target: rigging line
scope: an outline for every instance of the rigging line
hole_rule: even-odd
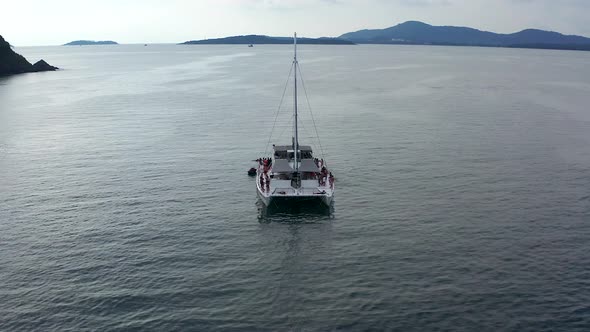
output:
[[[309,135],[307,138],[311,139],[315,142],[317,142],[317,136],[313,126],[307,126],[313,121],[309,121],[307,117],[307,113],[301,112],[299,114],[299,121],[300,119],[299,125],[302,129],[304,131]],[[305,107],[301,107],[298,109],[303,110],[308,110],[304,108],[308,106],[306,106],[306,105],[302,105]],[[311,129],[308,133],[307,129]]]
[[[310,131],[309,133],[307,129],[306,122],[302,120],[299,124],[300,128],[305,134],[304,138],[306,138],[310,140],[313,144],[318,143],[319,146],[321,144],[318,140],[317,130],[313,136]],[[301,113],[300,112],[299,117],[301,119],[305,118],[306,113]],[[321,154],[322,157],[325,157],[325,155]]]
[[[283,130],[279,136],[278,135],[277,139],[280,139],[285,132],[289,127],[290,129],[292,125],[291,122],[293,120],[294,116],[294,113],[289,120],[289,124],[290,125],[284,126]]]
[[[300,79],[305,95],[308,106],[312,121],[316,134],[320,148],[322,158],[325,157],[324,151],[320,140],[319,135],[313,114],[312,110],[307,93],[302,73],[300,67],[301,66],[297,66],[298,71],[300,75]]]
[[[291,66],[289,73],[280,102],[277,110],[276,113],[270,135],[266,146],[265,149],[264,155],[266,155],[268,151],[268,148],[272,139],[272,135],[274,131],[275,126],[277,122],[278,117],[284,98],[291,75],[293,70],[293,66]]]
[[[304,136],[304,138],[308,138],[313,142],[315,142],[316,138],[317,137],[312,135],[307,131],[307,127],[306,127],[304,122],[303,121],[299,123],[301,130],[308,136]]]

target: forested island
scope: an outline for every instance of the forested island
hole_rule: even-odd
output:
[[[118,45],[118,43],[114,41],[102,41],[82,40],[76,40],[63,45],[64,46],[76,46],[95,45]]]
[[[551,49],[576,50],[590,50],[590,38],[573,35],[565,35],[557,32],[534,29],[527,29],[511,34],[503,34],[479,30],[467,27],[445,26],[435,26],[416,21],[409,21],[398,25],[383,29],[362,30],[346,33],[337,38],[360,44],[397,44],[430,45],[473,46]]]
[[[244,44],[248,45],[261,44],[293,44],[293,37],[273,37],[262,35],[244,35],[242,36],[233,36],[222,38],[213,39],[193,40],[180,43],[185,45],[200,44]],[[325,37],[317,38],[301,38],[297,37],[297,43],[300,44],[331,45],[354,45],[354,42],[337,38],[329,38]]]
[[[366,29],[347,33],[335,38],[322,37],[318,38],[297,38],[298,44],[335,45],[377,44],[428,45],[469,46],[550,49],[573,50],[583,50],[590,51],[590,38],[574,35],[565,35],[557,32],[534,29],[527,29],[509,34],[504,34],[478,30],[473,28],[452,26],[435,26],[416,21],[409,21],[384,29]],[[203,45],[212,44],[246,44],[250,45],[261,44],[293,44],[293,37],[274,37],[263,35],[242,35],[221,38],[186,41],[180,44],[199,44]]]

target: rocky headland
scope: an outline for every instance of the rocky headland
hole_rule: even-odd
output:
[[[13,51],[9,43],[0,35],[0,76],[5,76],[24,73],[48,71],[54,71],[59,68],[50,65],[42,59],[32,65],[26,58]]]

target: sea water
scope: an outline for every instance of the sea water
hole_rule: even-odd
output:
[[[316,156],[324,158],[337,178],[334,206],[326,210],[266,211],[257,200],[254,180],[245,174],[256,158],[269,156],[269,144],[291,143],[293,96],[288,77],[293,55],[291,46],[118,45],[106,46],[15,48],[32,62],[42,58],[63,70],[0,78],[0,330],[78,331],[89,330],[196,330],[324,331],[328,330],[469,331],[589,331],[590,318],[590,52],[424,46],[300,46],[299,58],[305,85],[300,85],[301,143],[314,145]]]

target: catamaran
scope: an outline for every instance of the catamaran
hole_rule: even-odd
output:
[[[324,159],[315,158],[311,146],[299,144],[299,126],[297,82],[297,73],[300,69],[297,58],[297,34],[294,33],[294,54],[292,68],[294,80],[293,134],[290,145],[273,145],[272,157],[258,159],[258,167],[256,171],[256,184],[258,196],[265,205],[298,203],[311,204],[315,202],[320,202],[329,206],[334,198],[334,177],[327,167]]]

